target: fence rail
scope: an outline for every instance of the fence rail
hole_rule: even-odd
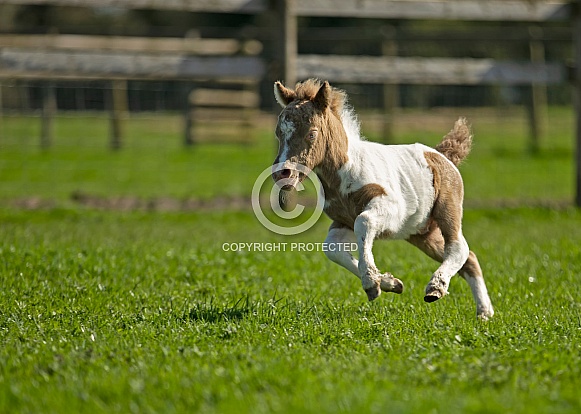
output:
[[[43,5],[77,7],[122,7],[130,9],[143,9],[166,10],[198,12],[237,13],[247,13],[252,14],[264,12],[268,7],[269,0],[2,0],[5,4],[28,5]]]
[[[486,1],[470,0],[448,1],[420,1],[406,0],[394,1],[372,0],[297,0],[297,13],[302,16],[333,16],[371,18],[402,19],[431,19],[454,20],[519,21],[531,21],[568,20],[572,12],[570,4],[566,2],[508,1]]]
[[[293,0],[296,5],[296,13],[301,16],[323,16],[397,19],[424,19],[510,21],[567,21],[573,13],[571,3],[564,1],[538,1],[530,0],[484,1],[473,0],[437,1],[402,0],[396,1],[374,0]],[[149,9],[229,13],[261,13],[269,9],[269,0],[68,0],[3,0],[3,3],[24,5],[28,4],[85,7],[99,7],[112,6],[133,9]]]
[[[567,70],[564,64],[555,63],[501,62],[490,59],[464,59],[396,57],[341,56],[319,55],[298,55],[297,60],[298,78],[313,76],[337,82],[358,83],[403,84],[452,85],[499,84],[511,85],[536,83],[549,84],[564,83],[567,79]]]
[[[156,53],[162,54],[175,53],[201,55],[222,55],[245,54],[254,55],[260,52],[262,46],[255,41],[242,41],[235,39],[179,38],[159,38],[115,36],[77,35],[52,34],[44,35],[11,35],[0,35],[0,48],[22,48],[38,50],[50,50],[54,49],[87,51],[88,50],[117,51]]]
[[[265,70],[265,64],[261,58],[252,56],[189,56],[165,54],[130,54],[119,52],[102,52],[56,51],[45,50],[41,52],[33,50],[16,48],[0,48],[0,77],[10,78],[49,79],[156,79],[189,80],[195,78],[220,77],[227,78],[250,78],[263,77]]]

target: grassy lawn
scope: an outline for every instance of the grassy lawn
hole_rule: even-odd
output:
[[[38,149],[38,118],[4,116],[0,130],[0,412],[45,413],[85,412],[276,413],[576,413],[581,411],[581,210],[564,206],[573,198],[572,117],[568,108],[550,108],[548,132],[537,155],[526,153],[526,126],[521,113],[491,114],[478,111],[401,113],[396,142],[424,142],[433,146],[451,127],[457,115],[466,115],[472,121],[475,135],[474,151],[463,167],[468,207],[465,213],[464,232],[483,267],[496,314],[489,323],[478,322],[468,286],[460,277],[453,279],[448,296],[432,304],[423,303],[424,288],[437,265],[405,242],[378,242],[374,248],[378,266],[402,279],[406,287],[402,295],[385,294],[370,304],[357,279],[325,258],[323,252],[277,251],[223,251],[224,244],[247,242],[282,243],[323,242],[330,220],[323,218],[308,232],[292,237],[276,236],[262,227],[248,208],[169,212],[101,210],[78,205],[71,197],[76,192],[103,197],[176,198],[248,197],[257,176],[274,158],[273,124],[258,132],[252,145],[204,144],[188,149],[181,147],[181,119],[177,116],[132,116],[127,122],[125,149],[112,153],[107,148],[108,121],[105,117],[64,114],[55,120],[55,145],[45,153]],[[18,209],[14,200],[30,198],[50,201],[49,208]],[[377,129],[363,119],[364,133],[376,140]],[[557,202],[563,206],[557,210],[526,205]],[[502,203],[519,204],[519,208],[497,209]]]
[[[3,117],[0,141],[0,174],[2,181],[1,201],[34,196],[55,201],[59,205],[67,205],[75,192],[107,197],[129,195],[147,198],[166,196],[180,198],[247,197],[258,174],[271,163],[275,156],[274,119],[257,132],[253,144],[204,144],[188,149],[181,147],[182,119],[176,115],[136,115],[127,120],[125,148],[118,152],[109,152],[107,143],[108,119],[102,115],[85,116],[67,113],[55,119],[55,136],[53,148],[43,153],[38,146],[40,120],[33,117]],[[570,202],[573,198],[573,120],[570,108],[551,108],[548,117],[548,129],[541,143],[541,152],[535,156],[527,152],[527,127],[524,114],[514,109],[504,114],[475,109],[438,110],[400,114],[396,126],[396,143],[423,142],[434,146],[451,127],[458,116],[466,115],[472,123],[475,136],[473,152],[462,167],[466,185],[466,201],[473,204],[522,201],[536,203],[551,200]],[[371,139],[378,139],[377,129],[362,116],[363,133]]]
[[[401,278],[407,287],[401,296],[386,294],[369,304],[357,279],[327,260],[321,252],[223,252],[222,243],[245,242],[322,242],[328,221],[322,220],[309,232],[289,239],[267,233],[249,212],[179,213],[166,214],[81,211],[77,209],[28,212],[8,209],[0,213],[0,342],[0,412],[202,412],[206,413],[341,412],[575,413],[581,411],[581,283],[581,238],[580,211],[533,209],[467,211],[464,232],[483,265],[496,314],[492,322],[479,323],[466,282],[454,278],[448,296],[432,305],[422,302],[423,290],[436,264],[404,242],[377,243],[375,251],[379,266]]]
[[[233,144],[200,145],[186,150],[181,144],[181,118],[177,116],[136,116],[128,120],[126,125],[127,137],[122,151],[113,152],[108,149],[107,135],[108,119],[103,116],[80,116],[72,115],[56,118],[54,147],[44,153],[38,146],[38,118],[5,118],[4,123],[4,139],[1,143],[0,164],[3,191],[0,197],[5,199],[37,196],[64,204],[76,192],[105,196],[130,195],[144,197],[168,196],[181,198],[194,197],[207,198],[218,196],[249,194],[255,179],[274,157],[274,138],[265,132],[257,133],[257,144],[244,146]]]

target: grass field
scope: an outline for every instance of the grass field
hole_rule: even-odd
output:
[[[174,212],[100,210],[79,206],[70,199],[75,190],[102,196],[177,197],[248,196],[255,178],[274,157],[271,132],[263,131],[252,146],[202,145],[187,151],[179,147],[179,119],[131,119],[126,151],[108,153],[104,119],[69,116],[57,119],[58,143],[47,153],[37,150],[35,123],[17,118],[3,119],[0,159],[0,412],[47,413],[91,412],[312,413],[576,413],[581,411],[581,211],[568,206],[555,210],[525,205],[572,199],[571,118],[565,109],[553,109],[549,114],[551,133],[539,155],[526,154],[522,121],[479,122],[474,113],[475,150],[463,168],[469,202],[482,207],[466,209],[465,234],[482,265],[497,315],[487,323],[479,322],[467,284],[457,277],[452,282],[449,295],[434,304],[423,303],[423,288],[437,265],[405,242],[378,242],[374,249],[378,266],[405,281],[403,295],[385,294],[370,304],[355,277],[327,260],[322,252],[224,252],[224,242],[322,242],[330,221],[324,217],[307,233],[291,237],[276,236],[262,227],[248,209]],[[411,123],[397,132],[399,140],[435,143],[447,130],[436,119],[429,123]],[[53,201],[48,207],[30,210],[17,207],[13,200],[32,197]],[[498,209],[498,201],[521,204],[518,208]]]
[[[468,211],[465,221],[466,234],[483,265],[496,313],[492,322],[479,323],[466,282],[454,278],[449,296],[431,305],[422,301],[423,289],[436,265],[404,242],[377,243],[375,251],[379,265],[403,279],[407,288],[401,296],[385,294],[370,304],[354,276],[330,263],[321,252],[223,252],[222,243],[289,241],[272,235],[258,225],[251,213],[126,213],[59,210],[34,212],[5,211],[1,214],[0,363],[0,412],[195,412],[214,413],[327,412],[455,412],[572,413],[581,411],[581,283],[581,248],[580,211],[571,210],[520,209]],[[327,223],[324,219],[311,231],[292,240],[322,241]]]
[[[274,118],[257,134],[253,144],[243,146],[235,144],[200,145],[187,150],[182,147],[182,119],[175,115],[143,115],[130,117],[126,123],[125,149],[118,152],[109,152],[107,140],[109,121],[104,115],[87,115],[65,114],[55,119],[54,146],[46,153],[39,149],[39,118],[17,116],[3,118],[0,133],[0,171],[2,175],[2,189],[0,201],[33,196],[55,201],[60,207],[70,202],[71,194],[80,192],[100,196],[115,196],[130,195],[146,198],[165,196],[180,198],[209,198],[219,196],[248,196],[257,176],[275,157]],[[527,124],[523,113],[515,110],[499,115],[489,110],[464,108],[442,111],[402,113],[396,126],[397,143],[421,142],[434,146],[451,127],[458,116],[465,114],[474,126],[474,150],[461,169],[466,183],[466,197],[468,204],[528,201],[535,203],[548,201],[570,202],[573,197],[573,120],[570,108],[552,108],[548,115],[548,128],[541,144],[542,150],[537,156],[527,153]],[[376,128],[369,128],[365,116],[361,118],[363,131],[371,139],[378,139]]]

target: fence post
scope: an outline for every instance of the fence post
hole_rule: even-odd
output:
[[[54,116],[57,110],[55,87],[53,82],[49,82],[43,86],[43,97],[41,121],[41,127],[40,146],[42,150],[46,150],[51,146],[53,138],[53,122]]]
[[[122,145],[123,134],[124,130],[123,125],[124,118],[126,117],[128,109],[127,90],[127,80],[113,80],[111,84],[111,127],[110,148],[113,150],[119,150]]]
[[[194,112],[196,109],[194,105],[190,101],[190,97],[194,89],[189,85],[183,88],[183,99],[185,111],[184,112],[184,139],[183,143],[185,147],[192,147],[195,143],[195,137],[193,129],[194,123]]]
[[[532,82],[528,108],[530,125],[530,136],[529,151],[534,154],[538,153],[540,149],[540,143],[546,129],[547,103],[547,93],[545,84],[533,83]],[[530,40],[529,45],[531,63],[545,63],[545,49],[542,41],[543,33],[543,28],[536,26],[529,27]]]
[[[2,97],[3,98],[2,94],[3,94],[2,82],[0,82],[0,148],[1,146],[1,141],[3,137],[3,101]]]
[[[574,55],[575,59],[575,71],[574,76],[575,92],[575,97],[574,101],[575,107],[575,141],[576,145],[575,162],[576,166],[575,183],[575,204],[577,207],[581,207],[581,10],[581,0],[577,0],[577,5],[573,22],[573,46],[575,49]]]
[[[280,27],[282,28],[281,33],[280,45],[282,60],[283,82],[287,87],[294,88],[295,84],[297,80],[296,75],[297,45],[298,41],[297,28],[296,0],[278,0],[279,8]]]

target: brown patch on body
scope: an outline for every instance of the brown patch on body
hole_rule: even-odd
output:
[[[339,194],[338,186],[333,188],[325,189],[325,197],[328,204],[324,210],[327,215],[336,222],[353,230],[355,220],[361,213],[369,203],[373,199],[387,194],[384,188],[380,184],[370,183],[353,192],[346,195]]]
[[[434,199],[434,203],[431,214],[431,218],[436,222],[446,242],[456,240],[461,229],[461,225],[463,209],[462,207],[464,191],[462,178],[458,170],[447,161],[442,154],[431,152],[425,152],[424,156],[433,175]]]
[[[469,256],[466,262],[460,270],[459,274],[465,278],[468,277],[483,277],[483,275],[479,262],[475,253],[470,250]]]
[[[417,247],[431,258],[439,262],[443,261],[445,242],[437,223],[431,218],[426,231],[410,236],[407,240],[408,242]]]
[[[382,186],[378,184],[373,183],[371,184],[367,184],[362,187],[351,194],[353,202],[357,209],[359,215],[363,209],[373,198],[381,196],[387,194]]]

